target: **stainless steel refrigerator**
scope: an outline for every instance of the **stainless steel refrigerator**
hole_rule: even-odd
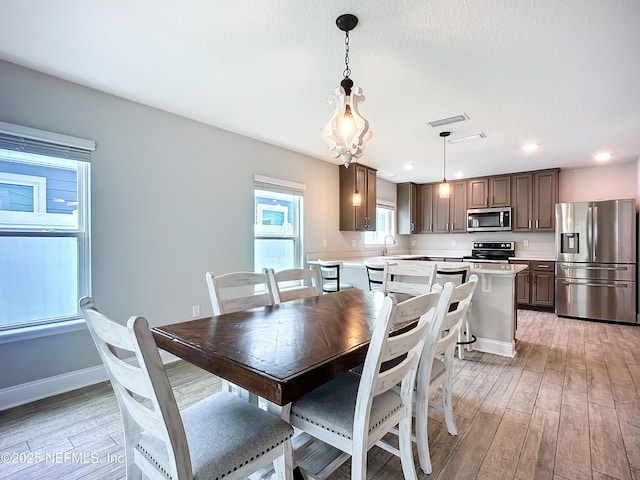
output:
[[[618,200],[556,204],[556,247],[555,310],[557,315],[620,322],[637,323],[636,234],[636,199]]]

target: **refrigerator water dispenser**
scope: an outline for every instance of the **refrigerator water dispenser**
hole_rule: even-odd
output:
[[[561,241],[561,253],[574,254],[579,253],[579,233],[560,233]]]

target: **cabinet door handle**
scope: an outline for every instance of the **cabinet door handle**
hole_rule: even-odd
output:
[[[487,197],[486,199],[486,203],[489,207],[489,197]]]
[[[410,227],[410,231],[413,232],[415,231],[415,227],[413,222],[411,222]]]
[[[529,220],[528,223],[528,228],[531,229],[532,225],[531,220]]]
[[[536,220],[535,225],[537,226],[534,228],[538,229],[539,227],[539,220]]]
[[[449,224],[447,221],[446,225],[446,229],[444,230],[449,231]]]
[[[536,266],[536,269],[548,269],[551,267],[548,265],[542,265],[540,264]]]

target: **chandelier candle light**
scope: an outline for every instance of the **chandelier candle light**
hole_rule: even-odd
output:
[[[359,114],[358,104],[364,101],[364,96],[361,88],[353,86],[353,82],[350,78],[351,71],[349,67],[349,32],[354,29],[358,22],[357,16],[350,14],[343,14],[336,19],[336,24],[340,30],[345,31],[345,68],[340,85],[328,99],[329,103],[334,104],[335,108],[332,118],[322,130],[322,134],[335,158],[340,158],[345,167],[348,168],[352,160],[359,158],[362,154],[366,143],[372,136],[368,121]]]
[[[439,134],[443,139],[443,180],[439,187],[439,198],[445,199],[450,197],[450,186],[446,179],[446,138],[452,133],[448,131],[444,131]]]

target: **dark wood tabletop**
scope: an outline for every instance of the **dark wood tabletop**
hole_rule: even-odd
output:
[[[158,347],[219,376],[278,405],[285,405],[363,362],[378,313],[382,307],[383,293],[352,289],[291,302],[151,328]]]

